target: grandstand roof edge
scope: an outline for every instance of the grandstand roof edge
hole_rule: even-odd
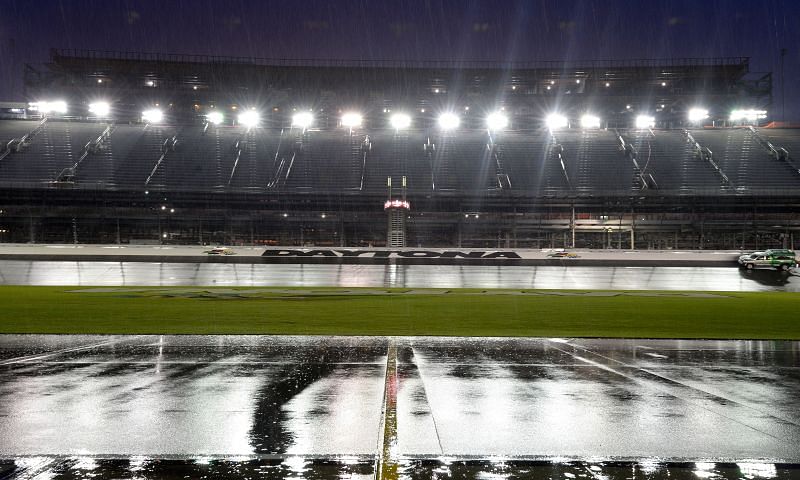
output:
[[[749,68],[750,57],[745,56],[723,57],[702,57],[600,60],[547,60],[523,62],[501,62],[477,60],[433,60],[429,61],[409,60],[312,59],[297,59],[225,56],[121,51],[62,49],[53,48],[50,52],[50,60],[55,63],[60,59],[76,59],[203,64],[229,64],[286,67],[400,68],[489,69],[521,69],[588,68],[635,68],[732,66]]]

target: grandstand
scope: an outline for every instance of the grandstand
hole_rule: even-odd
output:
[[[409,245],[426,246],[653,248],[742,248],[793,243],[800,224],[799,130],[765,128],[761,112],[750,121],[732,121],[730,110],[747,108],[758,112],[769,107],[770,74],[751,74],[747,58],[654,60],[510,65],[313,62],[54,50],[49,65],[26,67],[26,92],[33,105],[20,115],[0,120],[0,240],[22,242],[98,242],[306,244],[345,246],[383,245],[386,239],[387,178],[396,186],[407,180]],[[445,129],[437,123],[440,112],[458,114],[460,126]],[[355,109],[364,117],[357,125],[342,125],[342,114]],[[508,122],[501,128],[486,126],[486,114],[495,111]],[[391,124],[398,112],[409,114],[411,125],[401,129]],[[257,112],[262,118],[248,125],[236,118],[243,112]],[[708,108],[700,122],[686,116],[697,104]],[[564,116],[564,125],[547,124],[547,113],[557,111]],[[581,126],[581,114],[597,114],[599,125]],[[312,124],[298,125],[297,112],[309,112]],[[67,105],[47,112],[43,106],[58,99]],[[142,117],[146,109],[159,109],[160,119]],[[97,101],[108,102],[108,113],[97,114]]]

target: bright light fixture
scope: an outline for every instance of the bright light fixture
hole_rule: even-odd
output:
[[[487,127],[491,130],[495,131],[497,130],[501,130],[507,127],[509,122],[507,116],[499,112],[494,112],[487,116]]]
[[[311,126],[314,120],[312,112],[299,112],[292,116],[292,126],[296,126],[305,129]]]
[[[594,115],[590,114],[584,114],[581,118],[581,124],[582,128],[587,129],[597,129],[601,127],[601,122],[600,118]]]
[[[767,111],[763,110],[747,109],[739,109],[731,111],[730,120],[733,121],[743,120],[748,121],[757,121],[755,120],[766,118]]]
[[[691,108],[688,112],[688,117],[689,121],[694,123],[701,122],[708,117],[708,110],[701,108]]]
[[[354,112],[347,112],[342,115],[341,122],[342,126],[350,128],[358,127],[362,125],[363,118],[361,114]]]
[[[402,113],[394,113],[390,118],[390,124],[393,128],[398,130],[402,129],[406,129],[410,127],[411,123],[411,118],[409,115]]]
[[[438,121],[439,126],[444,130],[449,130],[456,129],[460,125],[460,121],[459,117],[455,114],[450,112],[445,112],[439,116]]]
[[[54,101],[50,102],[38,102],[29,104],[30,108],[35,111],[37,110],[43,113],[58,113],[63,114],[67,113],[67,105],[65,101]]]
[[[142,120],[147,123],[160,123],[163,118],[163,112],[159,109],[150,109],[142,112]]]
[[[212,124],[217,125],[221,124],[224,120],[224,116],[222,112],[218,111],[212,111],[205,115],[207,116],[206,117],[207,121]]]
[[[640,129],[644,129],[653,128],[655,125],[655,118],[651,116],[645,115],[640,115],[636,117],[635,124],[636,128]]]
[[[243,111],[239,114],[237,118],[239,123],[245,127],[250,128],[257,127],[260,121],[260,113],[253,109]]]
[[[108,102],[96,102],[89,104],[89,112],[97,117],[107,117],[110,112],[110,106]]]
[[[564,116],[560,114],[556,113],[551,113],[545,118],[545,122],[548,129],[553,130],[564,128],[568,127],[568,119]]]

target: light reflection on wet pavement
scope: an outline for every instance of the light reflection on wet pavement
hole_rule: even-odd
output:
[[[0,335],[0,459],[0,478],[178,478],[189,477],[286,478],[373,478],[383,439],[381,425],[388,344],[397,346],[397,433],[392,450],[402,478],[793,478],[800,473],[794,464],[800,463],[800,342],[649,340],[217,336],[160,336],[105,337]]]

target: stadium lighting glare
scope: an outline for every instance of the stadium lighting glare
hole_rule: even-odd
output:
[[[768,112],[764,110],[746,109],[738,109],[732,111],[730,117],[730,121],[748,121],[752,122],[761,119],[766,118]]]
[[[341,122],[342,126],[349,128],[353,128],[358,127],[362,125],[363,118],[361,114],[354,112],[348,112],[343,114],[341,118]]]
[[[635,125],[637,129],[644,129],[653,128],[655,125],[655,118],[651,116],[645,115],[636,116]]]
[[[102,101],[104,102],[96,102],[89,104],[89,113],[97,117],[107,117],[110,112],[110,103]]]
[[[42,102],[30,103],[29,106],[31,110],[38,111],[42,113],[56,113],[63,114],[67,113],[67,105],[65,101],[54,101],[50,102]]]
[[[299,112],[292,116],[292,126],[299,127],[305,129],[312,125],[314,120],[312,112]]]
[[[396,113],[391,116],[390,120],[390,124],[393,128],[398,130],[405,129],[409,128],[411,124],[411,118],[409,115],[402,113]]]
[[[600,118],[594,115],[590,114],[584,114],[581,118],[581,124],[582,128],[587,129],[597,129],[601,127],[601,122]]]
[[[455,113],[445,112],[439,116],[438,121],[439,127],[444,130],[452,130],[457,128],[460,124],[460,119]]]
[[[707,109],[699,108],[691,108],[688,112],[688,118],[690,122],[697,123],[702,121],[709,117]]]
[[[499,112],[494,112],[487,116],[487,126],[489,130],[495,131],[505,129],[508,125],[508,120],[507,116]]]
[[[147,123],[160,123],[163,118],[163,112],[159,109],[156,108],[148,110],[142,112],[142,120]]]
[[[209,112],[206,116],[207,121],[213,125],[217,125],[221,124],[224,120],[224,116],[222,112],[216,111],[211,111],[213,112]]]
[[[240,113],[237,118],[239,123],[245,127],[250,128],[257,127],[260,121],[260,115],[256,110],[250,109]]]
[[[546,126],[550,131],[565,128],[568,126],[568,119],[564,116],[560,114],[556,113],[550,113],[545,119]]]

